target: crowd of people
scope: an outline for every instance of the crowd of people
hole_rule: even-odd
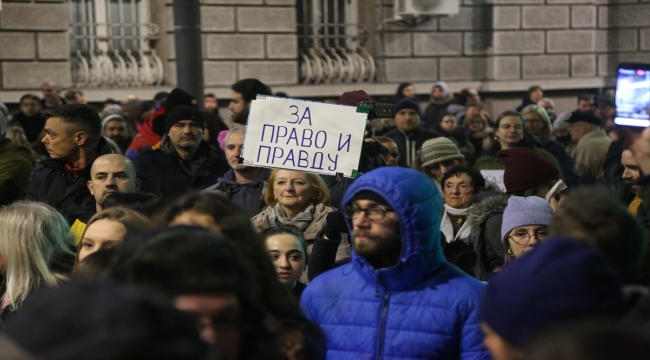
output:
[[[214,94],[197,99],[177,87],[146,102],[130,94],[120,101],[107,99],[101,110],[86,104],[82,91],[65,91],[54,81],[43,81],[42,96],[22,95],[17,113],[0,110],[0,359],[410,359],[581,360],[650,358],[650,251],[650,130],[615,126],[615,104],[607,96],[579,95],[575,108],[560,112],[539,86],[531,86],[519,107],[493,116],[484,107],[479,91],[469,88],[454,94],[444,81],[433,84],[430,103],[423,111],[412,83],[402,83],[392,98],[394,119],[368,118],[359,161],[359,176],[353,179],[284,169],[252,167],[240,162],[252,99],[274,93],[257,79],[244,79],[231,86],[230,119],[222,120]],[[352,106],[374,100],[364,90],[343,93],[336,104]],[[495,170],[502,172],[502,180],[484,175]]]

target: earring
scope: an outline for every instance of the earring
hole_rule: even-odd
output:
[[[514,255],[511,249],[508,249],[507,252],[509,256],[510,257],[514,257]]]
[[[277,201],[277,197],[274,197],[274,200]]]
[[[494,140],[498,142],[499,141],[500,141],[499,137],[497,135],[496,137],[495,135]]]

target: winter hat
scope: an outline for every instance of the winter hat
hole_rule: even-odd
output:
[[[602,120],[596,116],[591,112],[578,111],[574,111],[573,113],[572,111],[571,117],[566,121],[570,124],[582,121],[595,125],[599,126],[602,125]]]
[[[153,100],[154,102],[159,101],[165,101],[168,97],[170,95],[168,92],[162,91],[161,92],[157,92],[154,96]]]
[[[449,87],[447,83],[442,81],[438,81],[433,84],[434,89],[436,87],[440,88],[443,92],[444,99],[445,98],[449,96]]]
[[[175,108],[182,105],[194,107],[198,109],[198,105],[197,101],[193,96],[179,88],[175,88],[169,94],[164,104],[165,111],[168,115]]]
[[[217,137],[217,142],[218,140],[221,149],[225,151],[226,146],[226,142],[225,141],[227,136],[229,132],[229,130],[223,130],[221,131],[220,131]]]
[[[116,120],[126,123],[126,121],[123,116],[122,116],[118,114],[111,114],[102,119],[101,123],[102,127],[103,130],[104,128],[108,122]]]
[[[504,150],[500,150],[497,154],[499,162],[505,166],[504,176],[503,180],[508,194],[521,190],[526,190],[559,178],[559,172],[555,165],[548,160],[529,149],[518,147]]]
[[[185,120],[192,120],[198,123],[201,128],[205,128],[205,122],[201,113],[196,107],[181,105],[176,107],[167,115],[166,122],[166,133],[176,123]]]
[[[357,106],[361,102],[373,102],[372,98],[363,90],[352,91],[343,93],[341,97],[338,99],[337,104],[340,105]]]
[[[385,206],[390,207],[390,206],[388,202],[385,198],[373,191],[369,190],[363,190],[356,194],[349,200],[347,204],[352,204],[352,202],[359,200],[369,200]]]
[[[546,200],[535,196],[525,197],[512,196],[508,199],[508,203],[503,215],[501,231],[501,239],[505,244],[505,239],[513,229],[524,226],[549,226],[554,213],[552,208]]]
[[[578,320],[593,316],[619,316],[625,308],[625,299],[622,292],[622,283],[616,272],[606,258],[595,248],[583,242],[555,238],[542,243],[524,257],[511,263],[489,281],[479,303],[479,318],[511,345],[521,348],[536,336],[566,322]]]
[[[4,140],[4,138],[5,138],[8,125],[8,120],[5,115],[1,112],[0,113],[0,141]]]
[[[553,124],[553,129],[554,131],[559,130],[564,130],[568,129],[570,125],[567,121],[570,117],[571,117],[572,113],[568,111],[567,111],[560,113],[556,118]]]
[[[421,111],[420,107],[417,102],[413,100],[408,98],[406,98],[399,100],[395,105],[394,110],[394,114],[396,114],[403,109],[412,109],[416,111],[419,117],[420,115],[421,117]]]
[[[437,137],[439,138],[430,139],[424,142],[421,149],[421,153],[422,167],[426,167],[444,161],[457,159],[461,160],[465,158],[456,145],[452,141],[445,137]]]
[[[192,317],[174,308],[168,300],[119,283],[107,282],[73,282],[56,287],[40,290],[31,295],[20,310],[7,319],[4,332],[0,337],[0,358],[17,358],[14,354],[21,353],[36,359],[72,359],[93,358],[92,354],[100,354],[99,359],[204,359],[209,347],[202,342],[198,334]]]

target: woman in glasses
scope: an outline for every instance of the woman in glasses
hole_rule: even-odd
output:
[[[506,250],[505,265],[513,259],[522,257],[523,255],[532,250],[538,244],[546,240],[548,236],[548,228],[554,213],[549,203],[543,199],[535,196],[525,197],[512,196],[508,200],[508,204],[504,212],[503,217],[501,230],[502,240]]]
[[[458,147],[450,140],[444,137],[441,137],[425,141],[420,152],[419,156],[414,168],[423,172],[431,179],[441,186],[442,179],[449,169],[457,165],[461,165],[465,157],[460,151]]]
[[[521,111],[526,120],[526,133],[531,136],[540,143],[542,148],[553,155],[558,161],[565,178],[565,181],[568,187],[573,187],[577,186],[582,182],[582,178],[576,169],[573,161],[567,152],[563,144],[557,141],[551,139],[553,130],[550,118],[545,108],[537,105],[528,105]]]
[[[526,126],[525,118],[518,112],[512,111],[506,111],[498,116],[496,120],[495,131],[495,138],[496,142],[485,151],[481,157],[477,159],[474,168],[481,170],[503,170],[504,166],[498,161],[497,154],[499,150],[520,147],[527,148],[535,152],[553,163],[559,170],[560,167],[557,159],[550,153],[540,147],[534,140],[527,136],[525,132]]]
[[[471,227],[467,220],[469,209],[474,206],[476,195],[485,188],[485,181],[479,171],[470,167],[464,166],[454,166],[442,177],[442,185],[445,201],[443,214],[441,224],[441,230],[447,243],[453,242],[457,240],[467,239],[471,234]]]

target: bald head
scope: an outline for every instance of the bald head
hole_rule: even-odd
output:
[[[129,193],[136,192],[140,185],[139,178],[137,180],[135,167],[131,161],[123,155],[113,154],[109,154],[98,157],[93,163],[91,169],[91,179],[87,185],[91,193],[95,197],[97,210],[101,210],[104,199],[111,194],[115,192],[122,192]]]

